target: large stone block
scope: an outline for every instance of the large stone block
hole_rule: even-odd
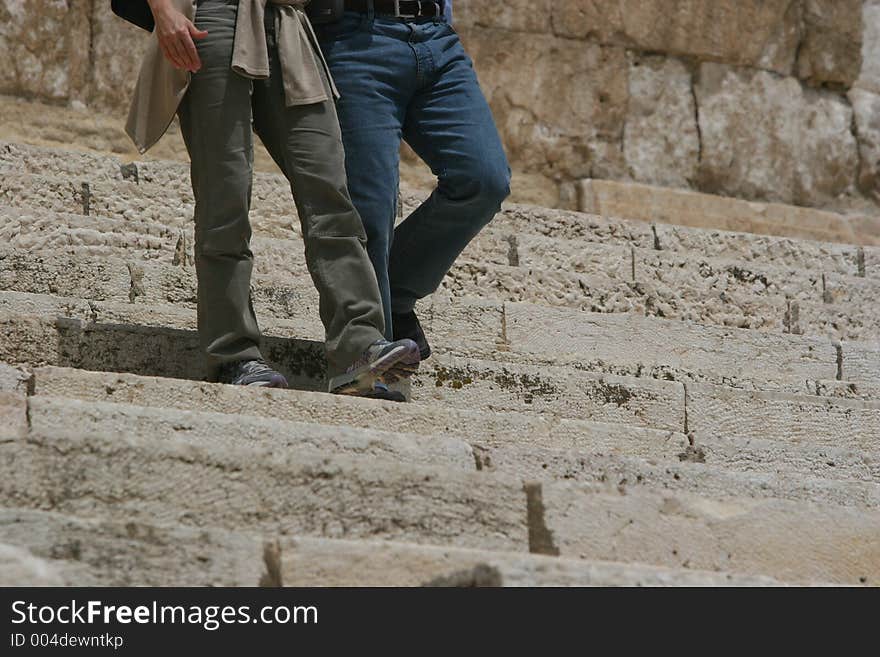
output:
[[[528,172],[538,171],[557,179],[586,178],[589,171],[596,177],[618,177],[624,173],[621,145],[628,93],[627,80],[628,62],[623,48],[607,47],[544,35],[535,35],[525,39],[514,33],[502,30],[465,28],[461,32],[478,69],[481,83],[491,105],[510,157],[518,169]]]
[[[863,30],[861,42],[861,70],[855,86],[880,95],[880,0],[865,0],[862,10],[862,18]]]
[[[55,564],[36,557],[28,550],[14,545],[0,544],[0,587],[27,587],[60,586],[64,585],[64,578]]]
[[[554,11],[559,10],[552,6],[568,3],[554,3],[550,0],[509,0],[501,3],[487,2],[483,0],[454,0],[454,21],[456,26],[475,26],[544,34],[552,31],[551,18]]]
[[[127,110],[149,37],[146,32],[115,16],[101,2],[100,6],[96,6],[92,16],[92,43],[93,63],[91,87],[89,97],[90,104],[106,110],[122,113]]]
[[[793,238],[848,243],[871,243],[870,236],[863,231],[857,232],[850,217],[815,209],[775,203],[760,203],[684,190],[606,180],[583,180],[579,185],[579,206],[581,211],[597,215],[699,228],[757,234],[787,236]],[[836,270],[850,274],[857,273],[854,262]],[[746,258],[743,250],[724,257]],[[795,265],[802,268],[809,267],[809,259]],[[703,241],[707,235],[694,232],[694,236]],[[685,250],[699,250],[700,246],[690,245]],[[757,258],[766,262],[767,254],[763,254]]]
[[[696,176],[700,146],[696,121],[695,106],[691,85],[691,74],[680,61],[660,57],[633,58],[629,71],[629,102],[624,137],[624,155],[629,174],[637,181],[677,187],[688,187]]]
[[[783,73],[790,73],[794,62],[800,34],[800,20],[798,3],[785,0],[624,0],[613,2],[597,2],[593,0],[574,0],[554,3],[552,19],[553,30],[557,35],[622,45],[638,50],[693,57],[700,59],[764,68]]]
[[[701,66],[696,91],[702,140],[702,156],[700,166],[700,185],[703,191],[758,200],[767,200],[804,205],[819,205],[851,189],[855,184],[859,157],[855,138],[851,132],[853,113],[848,103],[838,94],[822,90],[804,89],[796,79],[779,77],[767,72],[733,68],[707,62]]]
[[[5,391],[0,388],[0,441],[16,439],[24,437],[28,432],[27,399],[23,394]]]
[[[80,98],[88,70],[89,38],[88,12],[92,2],[88,0],[0,0],[0,58],[4,63],[0,71],[0,93],[41,98],[58,101]]]
[[[849,92],[848,97],[853,106],[860,156],[860,164],[858,181],[860,189],[866,194],[880,202],[880,94],[853,87]]]
[[[805,0],[803,4],[804,35],[798,51],[797,72],[799,77],[813,84],[831,83],[850,86],[859,74],[861,66],[862,18],[862,0]]]

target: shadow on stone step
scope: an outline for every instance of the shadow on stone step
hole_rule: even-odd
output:
[[[142,375],[194,380],[205,380],[206,370],[196,331],[130,324],[95,323],[69,318],[58,318],[56,325],[58,336],[58,348],[53,365],[96,371],[118,372]],[[299,390],[326,391],[326,362],[323,343],[293,338],[264,337],[261,349],[266,360],[284,374],[291,386]]]

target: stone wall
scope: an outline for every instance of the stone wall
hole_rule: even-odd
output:
[[[506,0],[501,4],[479,0],[456,0],[456,25],[471,54],[511,156],[518,185],[545,204],[576,207],[578,182],[596,177],[691,189],[743,198],[834,209],[857,209],[875,214],[880,200],[880,0]],[[120,112],[126,105],[146,35],[112,16],[102,0],[0,0],[0,54],[9,65],[0,70],[0,92]]]
[[[560,183],[566,204],[566,187],[580,178],[608,178],[692,189],[744,198],[823,207],[850,207],[867,197],[877,202],[880,165],[880,0],[566,0],[510,0],[501,12],[495,4],[476,0],[456,0],[458,28],[471,51],[515,163],[526,172]]]

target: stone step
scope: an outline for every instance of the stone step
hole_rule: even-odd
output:
[[[50,512],[21,509],[0,509],[0,538],[15,544],[0,554],[17,552],[20,562],[10,564],[0,555],[0,579],[7,585],[33,585],[37,583],[74,586],[240,586],[274,585],[293,586],[473,586],[467,575],[475,572],[482,586],[780,586],[778,581],[764,577],[551,557],[512,552],[488,551],[380,541],[356,541],[303,537],[264,537],[217,529],[195,529],[181,525],[163,525],[87,519]],[[40,572],[33,571],[35,561]]]
[[[669,253],[699,254],[705,257],[766,266],[786,267],[808,271],[818,270],[845,275],[874,278],[880,277],[880,247],[850,245],[727,231],[702,229],[659,223],[648,223],[562,210],[537,208],[523,205],[508,205],[498,214],[490,225],[495,229],[509,232],[518,236],[535,235],[580,242],[592,242],[661,251]]]
[[[61,252],[100,255],[107,253],[127,253],[133,257],[145,259],[167,255],[169,263],[173,257],[177,241],[182,234],[189,237],[188,250],[191,259],[192,227],[177,229],[158,222],[118,219],[100,216],[88,216],[76,213],[54,211],[41,208],[31,208],[0,204],[0,237],[5,245],[36,253],[47,250],[55,250]]]
[[[780,294],[793,300],[812,302],[839,303],[859,299],[874,284],[871,279],[824,270],[819,265],[806,269],[766,262],[745,262],[723,257],[712,257],[699,253],[668,251],[623,244],[577,241],[539,235],[524,235],[497,228],[490,224],[466,249],[461,258],[475,263],[522,267],[530,270],[551,271],[590,275],[600,273],[617,280],[639,282],[658,281],[671,286],[686,285],[715,290],[716,294],[738,290],[756,295]],[[876,295],[867,300],[877,302]]]
[[[753,440],[760,440],[770,437],[781,437],[794,444],[810,444],[816,446],[874,451],[880,449],[880,401],[820,398],[782,393],[735,390],[722,387],[700,384],[687,384],[686,389],[688,428],[695,436],[730,437]]]
[[[396,432],[371,428],[330,425],[259,417],[255,415],[219,413],[161,408],[41,396],[28,399],[28,419],[30,430],[48,436],[67,434],[137,437],[146,440],[162,441],[174,437],[182,437],[190,444],[221,450],[229,448],[255,446],[271,451],[306,451],[318,454],[342,454],[366,458],[379,457],[403,463],[436,465],[453,470],[471,471],[476,468],[473,450],[467,442],[440,434],[406,433],[403,426]]]
[[[680,300],[704,296],[730,295],[738,291],[745,295],[774,297],[807,303],[868,305],[878,302],[873,283],[867,279],[814,268],[803,270],[791,267],[776,267],[770,263],[745,263],[695,254],[668,252],[625,245],[575,241],[532,235],[519,235],[489,226],[472,242],[462,257],[471,266],[516,266],[531,271],[560,272],[583,275],[602,275],[615,281],[666,286],[677,289],[676,297]],[[184,234],[188,254],[192,257],[192,228],[174,229],[152,222],[127,221],[5,206],[0,208],[5,227],[0,234],[10,246],[26,249],[31,252],[76,246],[89,247],[76,253],[105,254],[108,247],[130,248],[145,258],[158,255],[150,252],[164,249],[169,262],[173,259],[180,236]],[[287,275],[306,274],[301,239],[267,239],[256,235],[252,241],[258,266],[268,258],[273,271]]]
[[[675,363],[653,373],[642,362],[632,377],[613,374],[617,368],[602,361],[593,371],[586,369],[591,360],[577,356],[577,342],[568,353],[557,349],[551,361],[569,366],[522,362],[542,359],[541,350],[530,347],[521,351],[495,352],[492,333],[477,330],[469,343],[463,341],[446,355],[439,353],[424,363],[412,386],[415,400],[442,402],[495,410],[537,411],[679,431],[685,428],[684,388],[671,373],[681,374]],[[12,363],[47,364],[102,371],[122,372],[197,380],[204,377],[204,361],[195,329],[195,314],[173,307],[87,302],[11,292],[0,292],[0,358]],[[266,328],[263,344],[264,355],[284,373],[294,386],[305,390],[326,390],[322,343],[289,336],[304,335],[308,327],[277,321]],[[487,319],[487,315],[462,306],[461,331],[472,330]],[[694,374],[688,371],[682,379],[687,383]],[[828,397],[828,405],[845,399]],[[713,379],[700,373],[700,380]],[[481,359],[495,355],[495,361]]]
[[[264,539],[257,534],[248,534],[220,529],[168,524],[162,525],[134,519],[114,521],[82,517],[51,511],[20,508],[1,508],[0,513],[0,539],[46,562],[54,574],[56,586],[257,586],[266,569],[262,559]],[[17,585],[31,585],[20,575]]]
[[[202,379],[206,376],[205,361],[196,330],[196,316],[194,311],[166,305],[141,306],[134,304],[119,304],[0,291],[0,359],[17,364],[54,364],[94,370],[130,372],[178,378]],[[326,390],[326,362],[322,343],[291,336],[314,335],[319,329],[317,323],[307,319],[302,323],[275,319],[269,330],[264,332],[262,348],[265,357],[282,371],[292,386],[312,390]]]
[[[792,270],[756,269],[717,260],[696,260],[689,256],[595,244],[568,247],[581,254],[572,258],[593,262],[592,273],[569,272],[567,267],[543,270],[523,266],[513,267],[497,262],[507,258],[504,234],[490,229],[476,239],[468,253],[471,259],[461,259],[444,280],[439,293],[450,297],[489,296],[508,302],[529,302],[606,313],[631,312],[644,315],[766,331],[827,336],[834,339],[863,340],[880,337],[880,303],[873,281],[856,277]],[[113,257],[128,262],[159,259],[186,269],[191,260],[191,233],[133,221],[147,232],[138,234],[124,222],[71,215],[15,217],[20,210],[5,208],[11,222],[0,233],[11,245],[27,251],[27,257],[14,264],[23,278],[28,267],[44,267],[32,254],[56,261],[58,254],[76,261],[76,267],[89,267]],[[291,276],[308,279],[301,241],[257,237],[252,240],[258,274],[268,274],[273,288],[283,287]],[[538,240],[549,264],[553,262],[552,252],[565,252],[564,242],[547,238],[523,237],[521,241]],[[126,241],[137,249],[133,253],[119,246]],[[111,235],[96,234],[95,229],[111,231]],[[311,284],[305,279],[302,286],[311,289]]]
[[[621,282],[602,275],[583,276],[554,272],[542,272],[496,265],[484,266],[464,261],[452,269],[438,293],[441,298],[491,297],[503,302],[523,301],[608,314],[625,313],[691,321],[702,324],[757,329],[767,332],[806,334],[841,339],[873,339],[880,334],[880,312],[874,312],[871,303],[858,304],[864,312],[849,311],[853,302],[842,304],[793,303],[780,295],[753,295],[736,291],[720,297],[707,290],[685,298],[673,287],[637,282]],[[0,251],[0,286],[4,289],[103,300],[173,303],[195,307],[196,289],[194,267],[175,265],[171,252],[164,252],[164,263],[155,258],[142,259],[122,249],[85,256],[65,248],[34,252],[18,249]],[[317,313],[317,295],[303,260],[265,254],[259,260],[254,281],[255,303],[261,313],[290,320],[304,313]],[[290,269],[291,277],[278,273],[283,268]]]
[[[215,527],[244,532],[277,533],[351,539],[366,538],[489,550],[521,551],[584,558],[765,575],[785,581],[870,584],[880,568],[880,512],[870,509],[772,499],[712,499],[670,491],[660,493],[641,488],[560,483],[527,483],[496,474],[459,472],[374,459],[367,464],[344,456],[314,457],[304,453],[282,454],[253,447],[217,450],[193,445],[178,437],[158,442],[118,436],[42,436],[32,431],[26,440],[0,444],[5,477],[0,482],[0,504],[7,507],[41,509],[114,521],[184,524],[195,527]]]
[[[689,252],[746,262],[750,261],[857,276],[880,277],[880,247],[867,247],[685,227],[665,224],[649,225],[643,222],[599,217],[595,215],[510,204],[498,215],[491,225],[510,230],[518,236],[541,234],[592,242],[613,243],[646,248]],[[146,199],[162,205],[154,192],[162,189],[166,198],[175,197],[170,210],[155,216],[168,215],[178,226],[181,207],[186,206],[185,216],[190,219],[192,206],[187,165],[155,161],[130,165],[124,176],[115,158],[94,165],[57,163],[65,160],[66,152],[6,144],[14,153],[6,156],[6,178],[40,175],[57,170],[60,177],[77,178],[73,183],[50,184],[48,180],[33,180],[35,186],[53,190],[56,206],[65,198],[69,211],[82,212],[81,183],[90,181],[89,171],[95,169],[98,187],[90,189],[92,213],[108,204],[103,199],[114,195],[104,186],[124,180],[130,187],[115,188],[118,196],[113,206],[128,218],[144,217]],[[268,230],[274,237],[288,237],[291,228],[299,229],[286,180],[278,174],[257,173],[254,180],[253,220],[256,231]],[[0,189],[6,199],[20,199],[14,205],[24,205],[23,199],[31,199],[39,207],[47,207],[47,203],[39,203],[39,194],[24,191],[22,178]],[[417,205],[426,193],[404,190],[402,197],[405,213]],[[34,151],[30,156],[21,156],[21,149]],[[74,159],[86,157],[101,157],[76,154]],[[142,188],[140,192],[131,190],[131,185]],[[0,151],[0,168],[4,160]],[[714,197],[724,203],[730,200]]]
[[[104,257],[96,260],[84,261],[76,256],[54,253],[31,253],[19,249],[11,251],[0,251],[0,289],[37,294],[47,294],[91,300],[154,304],[170,303],[194,309],[196,298],[196,283],[193,269],[158,262]],[[310,278],[306,276],[290,279],[256,275],[254,282],[254,301],[260,317],[298,320],[302,322],[310,317],[315,330],[306,337],[319,337],[322,331],[316,322],[318,301],[316,292]],[[450,327],[450,337],[454,337],[454,327]],[[493,333],[497,334],[500,327],[493,327]],[[831,376],[830,370],[824,374]]]
[[[422,435],[441,434],[473,444],[477,466],[488,470],[516,443],[537,454],[571,451],[583,454],[601,453],[676,461],[689,445],[687,437],[674,431],[575,419],[557,418],[544,414],[496,411],[487,412],[468,410],[427,402],[389,405],[375,401],[293,390],[279,391],[236,387],[202,382],[53,367],[36,368],[32,383],[37,397],[69,398],[93,404],[111,403],[171,410],[183,410],[274,418],[290,422],[310,422],[330,426],[370,428],[378,426],[388,428],[390,422],[401,431]]]
[[[601,313],[630,313],[647,316],[696,322],[700,324],[760,330],[767,332],[804,334],[851,340],[876,340],[880,335],[880,322],[877,318],[880,304],[874,285],[861,284],[840,295],[860,298],[860,303],[829,301],[799,301],[782,294],[769,293],[761,294],[748,289],[718,289],[713,286],[713,277],[707,282],[696,272],[682,272],[669,276],[656,276],[634,280],[615,279],[604,274],[573,274],[561,271],[536,270],[463,260],[454,267],[443,281],[442,289],[455,298],[469,297],[492,298],[511,303],[523,302]],[[828,274],[825,290],[846,288],[846,284]]]
[[[467,441],[441,437],[442,427],[432,427],[434,435],[397,433],[336,425],[311,424],[264,419],[251,415],[233,415],[55,398],[41,395],[28,400],[29,430],[45,436],[78,435],[127,436],[160,441],[179,436],[191,444],[220,449],[254,445],[275,450],[302,451],[326,455],[348,455],[368,459],[373,457],[397,462],[441,466],[449,470],[500,472],[525,478],[562,479],[591,483],[615,482],[661,489],[688,491],[708,496],[769,497],[871,507],[880,506],[880,485],[857,482],[827,481],[797,473],[732,473],[712,465],[677,460],[657,461],[598,452],[592,444],[589,450],[542,448],[514,441],[486,448],[480,432],[472,434]],[[390,422],[383,426],[408,428],[394,417],[396,407],[386,408]]]
[[[112,181],[90,182],[87,176],[75,178],[53,177],[42,175],[6,173],[0,179],[0,201],[6,204],[26,208],[39,208],[62,212],[101,215],[118,219],[159,222],[175,228],[187,228],[193,220],[194,203],[189,193],[170,185]],[[299,233],[299,226],[289,189],[284,192],[268,181],[264,191],[255,184],[252,202],[251,222],[254,230],[268,237],[289,238]]]
[[[847,396],[859,396],[859,385],[868,396],[880,389],[880,343],[845,342],[836,344],[821,338],[758,332],[735,328],[720,328],[632,315],[588,314],[567,309],[525,304],[504,304],[503,308],[501,353],[505,357],[533,363],[544,362],[596,371],[607,371],[628,376],[644,376],[688,382],[705,382],[741,388],[776,389],[798,394],[815,394],[823,389],[817,382],[833,381],[853,383]]]
[[[554,416],[644,426],[672,431],[690,431],[701,437],[786,438],[793,433],[806,436],[810,444],[870,451],[878,449],[878,403],[769,393],[763,394],[689,384],[686,404],[682,384],[648,379],[629,379],[559,368],[521,366],[440,356],[428,362],[414,387],[414,398],[451,407],[481,411],[545,412]],[[43,362],[118,371],[126,365],[138,373],[166,362],[155,358],[155,352],[169,356],[166,366],[180,368],[176,375],[186,378],[201,360],[196,343],[184,346],[183,331],[161,333],[162,329],[118,330],[89,326],[85,332],[75,320],[66,326],[52,316],[26,316],[7,326],[4,359],[18,357],[36,364]],[[291,358],[286,361],[296,363],[296,372],[305,377],[311,364]],[[804,409],[810,410],[808,430],[798,429]],[[138,355],[133,345],[153,347]],[[437,421],[442,422],[442,410]]]
[[[733,231],[786,236],[798,239],[807,239],[856,244],[861,240],[880,247],[880,239],[871,239],[868,231],[854,231],[853,218],[827,211],[778,203],[762,203],[680,189],[617,181],[588,179],[581,181],[578,192],[580,210],[590,213],[648,221]]]
[[[304,537],[280,541],[282,583],[286,586],[490,586],[529,587],[538,586],[778,586],[779,582],[770,578],[738,575],[726,573],[652,567],[639,564],[625,564],[512,553],[375,541],[354,541]]]
[[[33,377],[36,395],[75,399],[94,404],[114,403],[168,409],[181,409],[273,417],[347,427],[387,426],[389,414],[393,412],[396,427],[418,434],[435,434],[441,426],[443,434],[466,441],[472,446],[479,470],[508,472],[524,478],[552,478],[639,483],[694,489],[716,475],[722,483],[734,472],[759,475],[754,481],[797,476],[799,484],[817,479],[880,483],[880,462],[876,452],[840,447],[818,447],[781,440],[724,438],[701,435],[692,445],[682,433],[568,419],[551,419],[544,415],[494,411],[469,411],[423,403],[392,406],[297,391],[263,391],[196,382],[49,367],[37,369]],[[865,490],[851,499],[871,500],[874,493]],[[762,484],[759,494],[766,495],[775,486]],[[818,480],[813,487],[816,491],[824,486]],[[744,488],[753,485],[745,479]]]
[[[614,312],[615,306],[649,315],[782,332],[830,335],[837,338],[858,339],[852,330],[878,332],[874,318],[880,300],[875,280],[814,269],[805,270],[755,262],[744,263],[722,258],[710,258],[698,253],[679,253],[612,244],[587,243],[541,236],[519,235],[489,227],[467,249],[452,276],[468,273],[487,287],[516,292],[527,298],[514,299],[502,294],[508,300],[545,299],[548,278],[564,295],[551,290],[551,305],[570,305],[572,301],[583,309]],[[511,285],[504,279],[515,281],[510,266],[529,271],[531,281],[540,276],[539,287]],[[794,303],[799,317],[790,317]],[[565,298],[573,292],[573,300]]]
[[[601,412],[608,421],[631,424],[647,421],[650,426],[679,430],[701,436],[784,439],[816,445],[843,447],[867,451],[880,451],[880,401],[832,398],[763,391],[753,391],[703,384],[682,384],[686,391],[684,425],[673,425],[665,406],[676,401],[677,391],[658,380],[603,377],[576,377],[559,368],[531,368],[509,365],[501,367],[488,361],[439,357],[429,362],[437,374],[414,378],[412,399],[431,399],[460,407],[481,410],[532,410],[567,417],[577,417],[582,413],[592,413],[598,418],[597,406],[605,402]],[[656,386],[639,388],[633,381],[652,381]],[[608,412],[618,405],[618,412]]]
[[[4,589],[11,587],[30,587],[61,586],[65,584],[64,578],[55,565],[43,559],[36,557],[28,551],[17,546],[0,542],[0,586]]]
[[[204,363],[194,328],[195,314],[171,307],[70,301],[46,295],[0,292],[0,313],[6,327],[0,357],[10,362],[62,365],[87,369],[195,379],[202,378]],[[572,365],[565,367],[480,360],[476,353],[467,357],[438,355],[426,362],[413,385],[413,398],[462,404],[481,409],[539,411],[673,430],[684,428],[683,386],[678,382],[646,377],[620,377],[597,368],[597,372],[579,370],[590,362],[572,339],[564,352],[556,345],[551,362]],[[325,389],[321,344],[290,338],[300,327],[277,323],[266,327],[265,354],[296,386],[316,390]],[[525,335],[522,344],[531,348],[516,353],[513,340],[507,347],[510,354],[523,360],[542,357],[542,345],[550,345],[553,333],[542,336]],[[480,331],[474,352],[491,355],[495,349],[490,332]],[[527,316],[509,313],[507,325],[509,339],[516,338],[516,319]],[[483,324],[489,317],[466,308],[461,312]],[[473,321],[462,323],[462,330],[473,332]],[[682,345],[694,345],[694,340],[681,341]]]
[[[450,353],[555,364],[635,376],[689,380],[812,393],[819,389],[811,382],[843,380],[868,386],[863,390],[842,391],[851,397],[869,393],[880,381],[880,353],[874,344],[846,343],[838,346],[819,338],[764,333],[617,314],[587,314],[568,309],[519,304],[444,300],[442,295],[419,306],[422,320],[435,346]],[[45,298],[46,312],[68,316],[80,298],[113,301],[105,303],[91,302],[83,317],[95,322],[113,317],[117,323],[157,325],[159,305],[172,303],[160,313],[169,328],[193,329],[195,282],[192,270],[150,261],[141,263],[108,258],[85,264],[68,255],[47,260],[19,252],[0,254],[0,287],[61,295],[52,300]],[[268,334],[323,339],[323,329],[318,319],[316,294],[309,278],[282,281],[257,276],[254,288],[259,318]],[[27,301],[34,293],[0,292],[0,306],[15,311],[34,306]]]
[[[93,301],[108,301],[135,304],[170,304],[182,308],[196,309],[197,285],[194,267],[184,267],[158,261],[103,256],[99,258],[86,260],[80,256],[54,252],[29,252],[21,249],[9,250],[0,248],[0,289],[37,294],[47,294]],[[296,278],[256,275],[252,281],[253,299],[258,316],[312,323],[318,331],[312,335],[320,336],[318,294],[307,272]]]

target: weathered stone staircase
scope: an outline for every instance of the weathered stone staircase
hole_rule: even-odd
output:
[[[191,258],[191,194],[186,166],[165,161],[122,165],[114,158],[0,142],[0,362],[0,583],[104,585],[386,585],[445,584],[564,585],[879,584],[880,569],[880,249],[706,230],[518,206],[508,206],[470,247],[437,293],[419,308],[436,353],[412,383],[412,404],[393,404],[323,395],[322,332],[286,181],[271,174],[257,174],[254,187],[255,306],[267,339],[265,353],[296,385],[291,391],[250,390],[205,383],[195,330],[195,281]]]

